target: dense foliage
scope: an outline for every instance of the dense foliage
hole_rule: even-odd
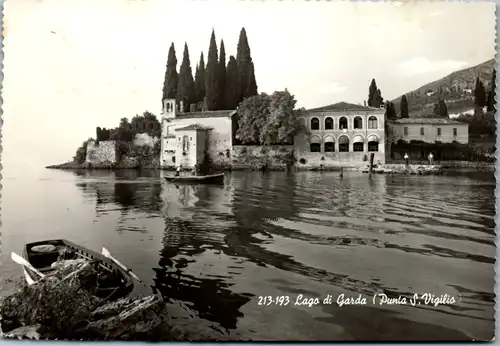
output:
[[[385,106],[386,112],[386,119],[391,120],[393,120],[397,118],[397,114],[396,111],[395,106],[392,102],[388,101],[387,101]]]
[[[122,118],[118,127],[111,129],[96,127],[96,140],[99,141],[111,140],[132,141],[138,133],[146,133],[153,137],[160,137],[161,133],[160,123],[155,115],[150,112],[146,111],[141,116],[137,115],[132,118],[130,123],[127,118]]]
[[[475,102],[475,106],[478,107],[484,107],[486,104],[486,91],[484,85],[481,80],[477,76],[474,92]]]
[[[184,111],[189,110],[194,103],[196,110],[212,110],[235,109],[240,102],[245,98],[257,95],[258,91],[255,75],[255,68],[252,58],[245,29],[242,27],[239,38],[236,57],[231,56],[226,66],[226,53],[224,43],[221,39],[220,50],[218,54],[214,30],[212,31],[206,64],[205,65],[203,51],[200,56],[200,60],[196,67],[193,84],[191,83],[192,75],[190,64],[187,44],[185,44],[183,62],[178,76],[176,69],[177,60],[173,43],[171,46],[169,52],[163,88],[162,101],[167,98],[173,98],[184,101]]]
[[[476,137],[481,136],[485,136],[495,140],[496,132],[496,123],[495,116],[494,112],[488,112],[484,113],[480,112],[473,115],[467,114],[461,115],[455,119],[462,122],[465,122],[469,124],[469,134]]]
[[[238,128],[236,134],[236,138],[244,144],[260,144],[265,145],[288,144],[293,143],[294,136],[302,132],[307,132],[306,128],[300,120],[298,116],[298,110],[295,109],[296,101],[294,96],[286,89],[283,91],[277,91],[270,95],[264,93],[244,99],[241,103],[238,109],[239,116],[238,121]]]
[[[95,140],[93,138],[89,138],[89,139],[83,142],[82,144],[77,150],[74,157],[73,158],[73,162],[75,162],[79,164],[81,164],[85,162],[87,153],[87,146],[88,142]]]

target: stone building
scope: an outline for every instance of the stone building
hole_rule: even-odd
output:
[[[203,161],[206,150],[215,164],[224,165],[230,164],[231,155],[231,151],[233,143],[233,117],[237,114],[235,110],[208,111],[192,112],[179,112],[183,107],[182,103],[178,106],[175,99],[164,100],[164,104],[161,117],[161,125],[162,129],[161,140],[161,144],[160,165],[165,168],[170,168],[181,165],[185,168],[191,168]]]
[[[389,138],[390,142],[396,143],[400,140],[404,140],[405,142],[416,141],[421,141],[429,143],[441,142],[446,143],[456,142],[466,144],[469,142],[469,124],[446,118],[404,118],[392,121],[390,125]]]
[[[299,134],[294,140],[296,148],[296,154],[299,164],[309,166],[337,167],[342,166],[362,166],[366,164],[372,152],[374,156],[374,162],[385,163],[385,109],[368,107],[343,102],[327,106],[308,110],[300,114],[301,120],[310,131],[309,139]]]

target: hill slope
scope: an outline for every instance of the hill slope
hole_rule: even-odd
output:
[[[475,66],[454,72],[443,78],[425,85],[406,94],[409,104],[410,117],[426,116],[432,114],[435,100],[444,99],[447,104],[449,114],[455,114],[469,111],[474,108],[474,91],[476,78],[479,77],[485,85],[487,91],[489,91],[495,60],[492,59]],[[395,105],[398,114],[400,110],[399,106],[402,95],[392,101]]]

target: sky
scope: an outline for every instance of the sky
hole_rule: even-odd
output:
[[[165,0],[16,0],[4,2],[4,78],[3,89],[2,166],[6,169],[33,169],[70,160],[83,141],[95,135],[95,127],[116,127],[122,117],[130,118],[147,110],[160,115],[162,89],[169,46],[174,42],[179,68],[181,63],[184,43],[188,44],[193,75],[202,50],[206,60],[211,32],[215,30],[218,47],[223,38],[227,56],[235,55],[240,29],[245,26],[252,56],[259,93],[287,89],[296,97],[298,107],[313,108],[342,101],[362,104],[366,100],[371,79],[375,78],[384,98],[390,100],[459,69],[476,65],[494,57],[495,19],[495,4],[487,2],[369,2],[307,1]]]

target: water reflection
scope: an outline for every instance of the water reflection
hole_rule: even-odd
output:
[[[336,173],[313,173],[309,172],[260,174],[234,173],[227,177],[225,186],[173,184],[161,181],[161,173],[101,172],[78,173],[78,185],[87,197],[95,198],[96,220],[102,223],[114,212],[119,211],[117,233],[129,230],[148,232],[154,227],[146,222],[148,218],[155,218],[161,230],[159,254],[148,266],[153,267],[151,282],[167,301],[202,319],[213,322],[223,331],[255,329],[257,336],[278,336],[280,329],[273,331],[258,324],[266,318],[266,312],[256,304],[259,295],[306,295],[320,297],[333,292],[371,295],[382,292],[392,297],[422,292],[460,295],[460,304],[436,307],[426,306],[407,308],[360,307],[336,309],[332,307],[310,308],[305,318],[296,308],[288,307],[287,318],[301,319],[304,328],[289,332],[296,336],[308,329],[319,335],[325,331],[315,329],[319,322],[342,326],[355,336],[364,333],[358,340],[380,335],[370,330],[373,326],[360,316],[367,311],[385,324],[396,323],[407,332],[386,330],[383,339],[414,338],[427,330],[429,336],[458,329],[486,337],[492,333],[494,292],[493,265],[495,260],[494,227],[495,203],[493,196],[495,181],[492,175],[434,176],[429,177],[366,175],[345,171],[342,178]]]

